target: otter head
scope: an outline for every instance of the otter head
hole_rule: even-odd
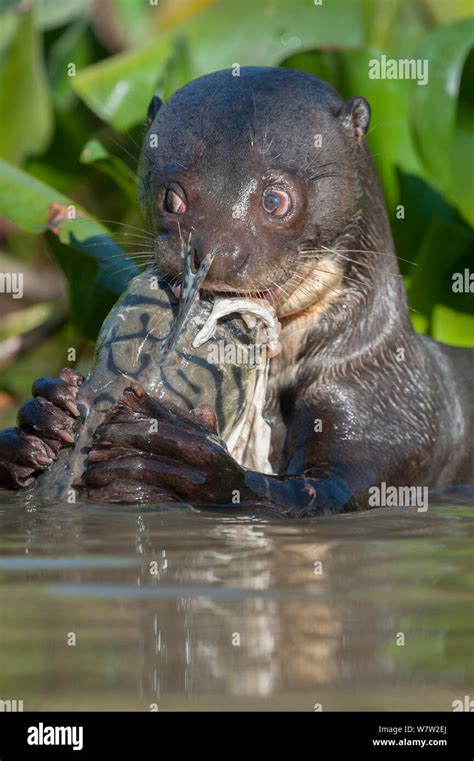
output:
[[[154,97],[149,110],[149,125],[141,158],[140,189],[142,208],[155,236],[156,261],[161,272],[179,282],[182,242],[190,240],[196,266],[209,253],[216,254],[204,285],[207,291],[262,296],[276,303],[279,314],[285,316],[306,309],[322,297],[335,278],[340,280],[343,263],[334,253],[343,240],[345,250],[360,249],[361,218],[364,214],[369,155],[363,140],[371,112],[363,97],[344,102],[327,83],[307,74],[286,69],[243,67],[237,77],[230,69],[199,78],[180,89],[165,103]],[[315,261],[326,264],[315,277]]]

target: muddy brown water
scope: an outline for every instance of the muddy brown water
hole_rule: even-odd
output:
[[[292,521],[230,509],[200,511],[187,506],[133,508],[90,504],[41,506],[19,494],[0,493],[0,700],[23,700],[23,710],[314,710],[320,704],[323,710],[452,710],[452,702],[473,693],[473,492],[460,491],[433,500],[426,514],[411,508],[389,508],[327,518]]]

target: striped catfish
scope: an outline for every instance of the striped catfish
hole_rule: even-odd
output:
[[[173,292],[163,285],[151,270],[135,277],[107,317],[99,334],[93,368],[80,389],[76,400],[81,416],[74,446],[62,451],[57,461],[36,479],[35,493],[49,498],[64,496],[84,471],[93,436],[109,410],[118,402],[125,389],[136,382],[151,396],[169,401],[187,411],[204,404],[211,406],[216,416],[218,433],[234,456],[243,465],[271,473],[269,461],[270,431],[262,416],[269,360],[279,349],[276,320],[272,306],[260,299],[224,298],[209,302],[193,297],[188,299],[183,310]]]

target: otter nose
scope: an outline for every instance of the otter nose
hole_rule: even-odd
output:
[[[210,274],[213,280],[219,280],[224,281],[231,276],[238,275],[246,258],[242,248],[237,244],[220,244],[217,249],[215,258],[209,274]]]
[[[238,274],[245,262],[246,258],[245,253],[240,245],[234,241],[226,240],[220,240],[217,245],[210,247],[196,247],[195,252],[194,263],[197,268],[209,251],[215,254],[214,259],[207,277],[214,282],[223,281],[231,274]]]

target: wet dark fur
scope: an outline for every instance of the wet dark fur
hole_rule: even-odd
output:
[[[191,234],[197,262],[210,251],[217,252],[205,286],[212,291],[266,293],[276,304],[283,328],[283,355],[273,360],[267,411],[273,427],[273,461],[278,477],[244,472],[211,493],[213,501],[230,502],[232,488],[240,489],[243,501],[275,505],[287,514],[300,515],[367,507],[367,488],[380,484],[435,487],[473,482],[473,351],[445,346],[418,335],[411,326],[404,286],[400,276],[381,190],[364,137],[371,110],[361,97],[344,103],[330,86],[308,74],[282,69],[242,68],[238,78],[228,69],[189,83],[163,105],[154,100],[139,173],[141,200],[150,226],[156,235],[156,262],[165,277],[178,278],[181,242]],[[277,181],[290,189],[294,205],[287,219],[273,219],[264,213],[261,202],[262,188]],[[176,472],[186,462],[217,478],[219,457],[192,459],[178,415],[174,434],[183,439]],[[162,207],[168,183],[177,181],[185,188],[189,208],[184,214],[171,214]],[[208,492],[194,488],[179,492],[179,498],[209,502]],[[322,147],[314,147],[317,135],[322,135]],[[321,287],[315,287],[315,273],[321,277]],[[150,145],[151,136],[157,135],[157,146]],[[315,421],[321,421],[321,431],[315,432]],[[223,449],[220,462],[228,462]],[[412,251],[399,253],[409,259]]]
[[[324,269],[332,259],[343,271],[341,286],[317,319],[299,325],[283,319],[285,345],[294,343],[290,368],[285,362],[286,354],[273,362],[269,408],[275,432],[273,459],[279,473],[340,480],[355,502],[365,503],[366,487],[384,481],[391,484],[436,486],[473,481],[473,400],[468,388],[474,367],[472,350],[447,347],[416,334],[409,320],[405,289],[398,270],[384,201],[368,149],[362,138],[356,102],[352,111],[327,84],[307,74],[275,69],[242,69],[240,78],[223,71],[187,85],[158,111],[150,131],[162,136],[156,157],[145,148],[141,190],[145,205],[159,197],[164,158],[158,151],[173,147],[174,159],[193,169],[177,170],[177,179],[183,170],[198,198],[196,209],[180,221],[184,231],[193,226],[198,257],[221,245],[219,263],[210,270],[216,287],[261,291],[275,283],[291,294],[300,284],[292,275],[301,268],[301,250],[314,249],[311,266]],[[297,188],[301,187],[301,212],[282,230],[274,220],[261,220],[258,192],[250,212],[257,229],[232,218],[230,212],[240,188],[249,178],[272,177],[282,171],[294,176]],[[176,237],[167,219],[164,234],[158,238],[157,261],[168,272],[177,272]],[[314,135],[322,134],[322,148],[314,148]],[[283,316],[287,299],[277,291]],[[314,420],[322,420],[322,432],[314,433]]]

